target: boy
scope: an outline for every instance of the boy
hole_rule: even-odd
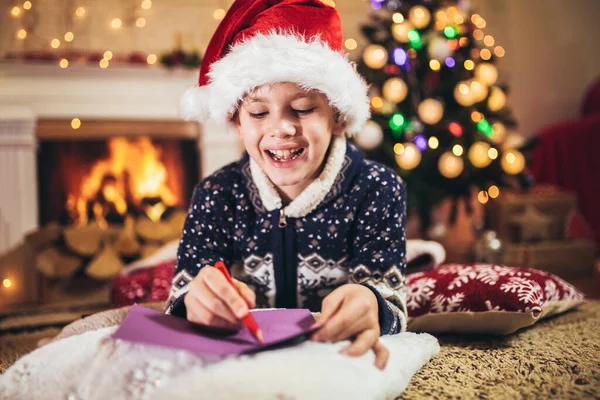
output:
[[[196,187],[178,251],[176,271],[166,313],[185,317],[192,322],[219,328],[240,329],[240,320],[253,307],[308,308],[322,313],[313,340],[335,342],[348,339],[353,342],[341,351],[354,357],[373,349],[379,369],[385,366],[389,352],[377,341],[380,335],[397,333],[406,330],[405,270],[406,266],[405,213],[405,186],[391,169],[366,160],[357,148],[346,141],[345,134],[358,133],[369,116],[367,86],[344,55],[340,18],[335,9],[317,0],[237,0],[231,7],[211,40],[201,67],[199,85],[184,95],[185,116],[203,121],[210,117],[234,125],[247,150],[240,160],[225,167],[205,179]],[[240,293],[230,287],[222,274],[213,266],[220,259],[229,267]]]

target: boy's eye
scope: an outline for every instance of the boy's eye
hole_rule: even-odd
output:
[[[248,112],[249,116],[256,119],[260,119],[266,116],[267,114],[267,112],[256,113],[252,113]]]
[[[317,108],[315,107],[312,108],[304,110],[293,109],[293,112],[299,115],[306,115],[311,113]]]

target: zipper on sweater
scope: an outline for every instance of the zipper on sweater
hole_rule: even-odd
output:
[[[278,223],[279,228],[285,228],[287,225],[286,217],[285,213],[283,209],[280,209],[279,220],[279,225]]]

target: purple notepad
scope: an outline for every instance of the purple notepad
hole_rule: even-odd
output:
[[[311,332],[310,327],[316,322],[309,309],[282,309],[257,311],[251,311],[263,334],[265,344],[261,346],[246,328],[234,333],[217,333],[190,323],[186,319],[169,315],[136,304],[131,307],[129,312],[117,330],[113,334],[111,338],[160,346],[189,351],[202,355],[223,356],[261,351],[299,339]]]

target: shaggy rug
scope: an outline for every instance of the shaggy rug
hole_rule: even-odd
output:
[[[600,313],[600,301],[592,300],[574,310],[547,320],[542,321],[533,326],[506,337],[477,336],[437,335],[441,346],[441,352],[422,368],[412,379],[407,389],[400,398],[405,400],[426,398],[449,399],[516,399],[539,398],[582,399],[600,399]],[[128,307],[98,313],[71,323],[58,334],[56,328],[18,334],[8,334],[0,336],[0,370],[3,371],[19,357],[34,349],[39,341],[56,340],[86,331],[118,324],[127,313]],[[163,304],[155,303],[147,306],[160,309]]]

